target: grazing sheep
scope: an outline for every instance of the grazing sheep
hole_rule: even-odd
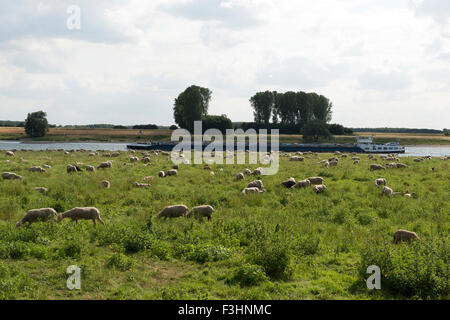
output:
[[[72,165],[67,165],[67,169],[66,167],[67,173],[75,172],[78,172],[78,170],[76,166]]]
[[[340,160],[336,157],[332,157],[327,160],[330,162],[337,162]]]
[[[10,151],[7,151],[6,154],[6,156],[9,156],[14,157],[15,156],[14,152]]]
[[[1,176],[2,176],[3,179],[8,180],[13,180],[17,179],[19,180],[23,180],[22,176],[16,174],[11,172],[3,172]]]
[[[167,171],[167,176],[175,176],[179,173],[178,172],[176,169],[172,169]]]
[[[86,171],[93,172],[97,171],[96,170],[94,166],[87,165],[86,168],[85,166]]]
[[[160,218],[164,217],[165,218],[175,218],[183,216],[188,212],[188,207],[184,205],[172,205],[174,206],[169,206],[164,208],[158,215],[157,217]]]
[[[398,229],[394,234],[394,243],[398,243],[404,241],[416,240],[420,240],[419,236],[414,232],[406,230]]]
[[[146,156],[147,157],[143,157],[142,160],[143,163],[150,163],[151,161],[150,157]]]
[[[328,166],[326,164],[326,168],[328,168],[329,165],[330,166],[336,166],[334,167],[338,166],[338,161],[329,161],[328,164]]]
[[[251,188],[255,187],[261,190],[264,188],[263,182],[260,180],[256,180],[254,181],[253,181],[249,183],[248,182],[247,188]]]
[[[298,181],[295,185],[290,188],[294,189],[301,188],[306,188],[311,186],[311,182],[308,180],[300,180],[302,181]]]
[[[111,157],[119,157],[120,155],[120,153],[119,152],[115,152],[111,154]]]
[[[208,220],[211,220],[212,213],[214,212],[214,208],[212,206],[208,205],[204,205],[202,206],[198,206],[193,208],[193,209],[185,216],[189,218],[193,216],[200,217],[207,217]]]
[[[207,165],[205,165],[203,169],[206,170],[211,170],[211,168]]]
[[[262,190],[256,187],[252,187],[250,188],[246,188],[241,192],[245,195],[253,193],[264,193],[265,191],[265,189],[262,189]]]
[[[165,177],[166,176],[164,171],[159,171],[158,176],[161,177]]]
[[[52,219],[56,216],[57,212],[52,208],[43,208],[39,209],[33,209],[28,211],[25,215],[16,225],[18,227],[24,224],[24,223],[28,223],[28,225],[40,221],[47,221]]]
[[[61,222],[61,221],[66,218],[70,218],[73,222],[74,220],[78,225],[78,220],[92,220],[95,227],[96,225],[96,220],[98,220],[102,225],[106,224],[101,220],[100,213],[98,209],[94,207],[77,207],[69,210],[57,216],[57,223]]]
[[[397,163],[394,165],[398,168],[408,168],[408,165],[401,163]]]
[[[304,157],[298,156],[294,156],[290,158],[289,161],[295,161],[302,162],[306,159]]]
[[[110,161],[106,161],[108,162],[104,162],[100,164],[97,168],[97,169],[101,169],[112,168],[112,162]]]
[[[154,180],[154,177],[152,176],[146,176],[148,177],[144,177],[143,180],[143,181]]]
[[[425,159],[421,158],[417,158],[412,161],[416,162],[421,162]]]
[[[131,163],[134,163],[139,161],[139,158],[137,157],[133,157],[135,156],[129,158]]]
[[[43,187],[35,187],[34,190],[39,192],[41,193],[45,193],[49,190],[47,188]]]
[[[210,174],[210,176],[215,176],[215,172],[211,171]]]
[[[385,195],[383,196],[388,196],[388,197],[392,196],[394,192],[393,191],[392,189],[386,186],[384,186],[382,190],[382,196]]]
[[[377,170],[385,170],[386,168],[378,164],[371,164],[370,166],[370,170],[372,171]]]
[[[138,188],[147,188],[151,186],[148,184],[136,182],[134,182],[133,185],[134,186]]]
[[[179,165],[174,165],[173,164],[172,169],[178,170],[179,169]]]
[[[239,180],[237,181],[244,179],[244,174],[242,173],[238,173],[236,176],[236,180]]]
[[[28,171],[33,172],[46,172],[46,170],[39,166],[34,166],[28,169],[30,170]]]
[[[247,168],[244,170],[244,174],[247,175],[251,175],[251,171]]]
[[[50,165],[44,164],[42,167],[45,169],[49,169],[52,167]]]
[[[386,183],[386,179],[382,178],[379,178],[375,180],[375,186],[377,186],[378,187],[384,185],[382,186],[386,186],[387,182]]]
[[[323,184],[323,178],[321,177],[311,177],[306,179],[307,180],[309,180],[312,186],[313,185],[318,185]]]
[[[321,184],[320,185],[316,185],[313,187],[314,193],[315,191],[317,195],[318,194],[324,192],[327,187],[326,186],[326,185]]]
[[[96,155],[96,153],[89,153],[89,157],[97,156]]]
[[[110,153],[106,153],[101,156],[105,157],[111,157],[111,154]]]
[[[290,188],[294,186],[296,183],[295,179],[292,176],[291,178],[287,180],[282,182],[281,185],[285,186],[286,188]]]
[[[108,189],[110,188],[111,184],[109,181],[105,180],[103,181],[102,182],[102,186]]]
[[[258,176],[262,175],[263,169],[261,168],[256,168],[252,173],[252,175],[260,175]]]

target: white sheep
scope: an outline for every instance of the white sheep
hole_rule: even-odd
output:
[[[321,177],[310,177],[305,180],[309,180],[311,183],[311,185],[316,185],[323,184],[323,180],[325,180]]]
[[[301,188],[306,188],[311,186],[311,182],[308,180],[303,180],[299,181],[294,185],[290,188],[294,189]]]
[[[30,170],[28,171],[33,172],[46,172],[46,170],[39,166],[34,166],[28,169]]]
[[[247,188],[251,188],[255,187],[261,190],[264,188],[263,182],[260,180],[256,180],[254,181],[253,181],[249,183],[248,182]]]
[[[103,182],[102,180],[102,186],[107,189],[109,189],[111,185],[111,184],[108,180],[104,180]]]
[[[262,190],[256,187],[252,187],[250,188],[246,188],[241,192],[245,195],[253,193],[264,193],[265,191],[263,188]]]
[[[151,186],[148,184],[136,182],[134,182],[133,185],[134,186],[138,188],[147,188]]]
[[[86,165],[88,166],[85,166],[86,171],[92,172],[96,172],[94,171],[96,170],[94,166]]]
[[[100,164],[97,168],[97,169],[101,169],[112,168],[112,162],[110,161],[106,161],[108,162],[104,162]]]
[[[207,217],[209,221],[210,220],[211,220],[212,213],[214,212],[214,208],[212,206],[208,205],[204,205],[202,206],[198,206],[193,208],[186,216],[188,218],[193,216],[202,217]]]
[[[371,164],[370,166],[370,170],[372,171],[377,170],[385,170],[386,168],[378,164]]]
[[[416,240],[420,240],[419,236],[414,232],[406,230],[398,229],[394,234],[394,243],[398,243],[404,241]]]
[[[40,192],[40,193],[44,193],[48,192],[48,188],[42,187],[35,187],[34,190]]]
[[[236,180],[239,180],[237,181],[244,179],[244,174],[242,173],[238,173],[236,176]]]
[[[1,175],[3,179],[8,180],[13,180],[17,179],[19,180],[23,180],[22,176],[15,174],[17,173],[7,172],[3,172]]]
[[[394,194],[392,193],[394,193],[392,189],[386,186],[384,186],[382,190],[382,195],[390,197]]]
[[[172,205],[174,206],[169,206],[164,208],[158,215],[157,217],[160,218],[164,217],[165,218],[174,218],[184,216],[188,211],[188,207],[184,205]]]
[[[324,192],[327,187],[326,186],[326,185],[321,184],[320,185],[316,185],[313,187],[314,193],[315,191],[317,195],[318,194]]]
[[[159,171],[158,176],[161,177],[165,177],[165,172],[163,171]]]
[[[295,178],[292,177],[287,180],[282,182],[281,185],[282,185],[287,188],[290,188],[296,184],[296,182]]]
[[[178,172],[176,169],[172,169],[167,171],[167,176],[175,176],[179,173]]]
[[[28,225],[38,221],[47,221],[52,219],[56,216],[57,212],[52,208],[43,208],[39,209],[33,209],[28,211],[25,215],[16,225],[18,227],[24,224],[24,223],[28,223]]]
[[[377,178],[379,179],[375,179],[375,186],[377,186],[378,187],[384,185],[382,186],[386,186],[387,182],[386,183],[386,179],[382,178]]]
[[[94,207],[77,207],[69,210],[57,216],[57,222],[61,222],[61,221],[66,218],[70,218],[73,222],[74,220],[78,225],[78,220],[92,220],[95,227],[96,225],[96,220],[98,220],[102,225],[106,224],[101,220],[100,213],[98,209]]]

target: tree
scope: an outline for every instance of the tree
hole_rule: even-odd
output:
[[[49,127],[48,122],[46,118],[47,114],[46,113],[42,111],[32,113],[28,113],[27,119],[25,121],[25,126],[24,124],[26,134],[30,137],[32,138],[39,137],[43,137],[49,129]]]
[[[443,129],[444,135],[446,136],[450,136],[450,130],[448,129]]]
[[[226,129],[232,129],[233,127],[232,121],[225,115],[218,116],[216,115],[207,115],[202,117],[202,127],[203,131],[205,131],[209,129],[217,129],[221,131],[224,135],[226,133]]]
[[[254,110],[253,115],[254,113],[254,119],[256,123],[261,124],[269,125],[270,117],[272,113],[274,101],[274,94],[270,91],[266,91],[264,92],[257,92],[254,96],[250,98],[250,103]]]
[[[169,128],[169,130],[177,130],[178,128],[179,127],[175,125],[171,125]]]
[[[326,122],[323,121],[318,119],[314,119],[316,120],[312,120],[305,124],[303,128],[303,139],[306,141],[313,141],[317,142],[320,138],[324,138],[328,139],[332,137],[328,129]]]
[[[192,85],[184,91],[175,99],[174,108],[174,119],[176,123],[181,128],[187,129],[188,131],[193,132],[194,125],[194,121],[198,121],[202,119],[202,117],[207,115],[212,92],[207,88],[203,88],[198,86]]]
[[[345,130],[344,126],[343,126],[339,124],[330,124],[329,123],[328,128],[331,134],[336,135],[343,135],[345,134]]]

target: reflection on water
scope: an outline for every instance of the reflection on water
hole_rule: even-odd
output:
[[[55,150],[59,149],[70,150],[77,150],[81,149],[93,151],[99,150],[118,151],[127,150],[127,143],[108,143],[96,142],[66,143],[23,143],[16,141],[0,141],[0,150],[8,150],[15,149],[19,150],[23,149],[30,150]],[[415,146],[406,146],[406,153],[399,156],[423,156],[430,155],[436,157],[446,156],[446,155],[450,156],[450,146],[431,146],[427,147]]]

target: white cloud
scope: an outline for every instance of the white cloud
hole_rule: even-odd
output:
[[[446,128],[450,117],[450,57],[449,9],[447,0],[324,0],[320,1],[256,0],[183,0],[75,1],[81,8],[81,31],[71,31],[66,28],[67,8],[73,1],[59,0],[40,1],[24,0],[7,0],[2,2],[0,42],[0,119],[24,119],[27,112],[41,108],[47,111],[50,122],[60,124],[81,123],[111,123],[124,124],[147,123],[173,124],[172,107],[175,96],[191,84],[207,86],[213,91],[210,113],[227,114],[235,121],[252,121],[252,111],[248,100],[257,90],[291,90],[314,91],[329,97],[334,105],[333,120],[348,126],[396,126]]]

